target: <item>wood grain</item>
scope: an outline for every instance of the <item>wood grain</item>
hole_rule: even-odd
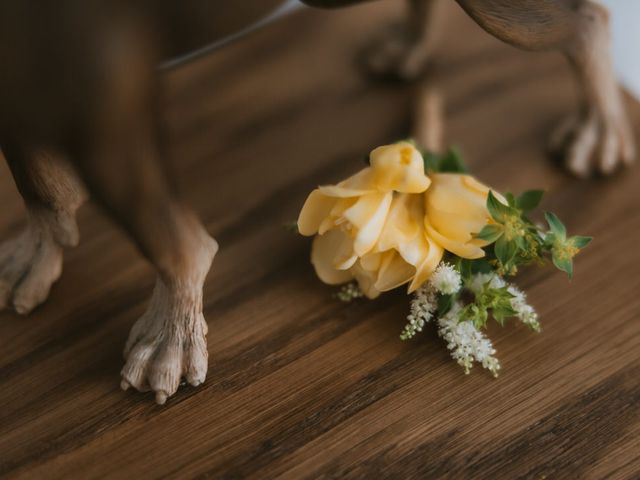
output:
[[[498,381],[479,369],[465,377],[432,328],[416,341],[399,341],[408,300],[401,291],[376,300],[342,304],[315,277],[308,261],[309,241],[289,233],[280,225],[295,217],[307,193],[317,184],[337,180],[362,167],[362,155],[375,146],[407,135],[412,86],[373,83],[354,67],[353,60],[368,37],[400,14],[397,4],[383,2],[335,12],[305,11],[167,76],[167,110],[176,180],[222,246],[205,290],[205,311],[209,324],[210,369],[207,383],[198,389],[184,388],[162,408],[150,396],[118,390],[121,353],[131,323],[144,311],[155,276],[125,236],[92,206],[80,213],[81,246],[66,253],[64,273],[47,303],[26,319],[7,312],[0,315],[0,475],[4,478],[488,478],[637,478],[640,473],[640,314],[638,167],[608,180],[576,181],[546,159],[543,146],[551,127],[574,107],[573,79],[560,56],[522,53],[490,38],[455,8],[439,53],[448,110],[448,137],[463,149],[477,176],[498,188],[517,190],[542,186],[550,192],[543,206],[558,213],[572,231],[596,236],[595,242],[577,259],[575,280],[550,271],[527,271],[518,280],[541,315],[543,330],[538,336],[517,325],[489,328],[504,369]],[[0,181],[0,229],[4,238],[21,224],[24,214],[6,167],[2,166]],[[640,125],[640,108],[630,103],[635,125]]]

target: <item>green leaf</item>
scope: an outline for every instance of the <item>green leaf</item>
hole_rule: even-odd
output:
[[[430,151],[426,151],[422,153],[425,165],[425,171],[430,172],[438,172],[439,170],[441,159],[440,155]]]
[[[556,215],[550,212],[545,212],[545,218],[551,230],[559,240],[564,241],[566,238],[566,228],[564,225]]]
[[[500,305],[492,310],[492,314],[495,320],[499,322],[502,326],[506,318],[515,316],[517,313],[510,304],[508,305]]]
[[[487,209],[495,221],[501,222],[511,213],[509,207],[500,202],[495,196],[491,190],[489,192],[486,205]]]
[[[476,328],[485,328],[488,318],[488,312],[486,308],[482,308],[475,304],[471,304],[467,306],[471,306],[468,319],[472,321]]]
[[[520,209],[525,212],[531,211],[537,207],[540,203],[544,194],[544,190],[529,190],[522,193],[516,200],[516,207]]]
[[[494,268],[486,257],[482,257],[484,258],[476,259],[471,261],[472,267],[472,273],[488,273],[493,272]]]
[[[299,233],[297,220],[292,220],[294,221],[290,221],[283,224],[283,228],[293,233]]]
[[[562,255],[557,255],[554,251],[552,254],[552,261],[555,266],[560,270],[568,274],[569,279],[571,279],[573,274],[573,263],[572,259],[566,256]]]
[[[593,237],[585,236],[574,236],[569,239],[569,242],[575,247],[579,249],[583,249],[584,248],[592,241]]]
[[[486,241],[486,242],[491,243],[495,242],[502,235],[504,231],[503,226],[494,224],[490,224],[484,226],[482,230],[479,233],[475,234],[475,238]]]
[[[517,250],[517,246],[515,242],[509,241],[504,238],[506,237],[500,237],[495,244],[494,250],[496,257],[502,265],[506,266],[513,258]]]
[[[508,205],[512,207],[516,206],[516,200],[514,196],[511,192],[507,192],[506,194],[505,192],[505,198],[507,199]]]
[[[460,153],[455,147],[453,147],[441,158],[438,171],[444,173],[465,173],[468,171]]]
[[[465,281],[471,278],[473,274],[473,260],[465,259],[461,259],[459,266],[459,268],[460,274],[464,282]]]
[[[545,234],[544,239],[544,247],[548,250],[550,250],[555,243],[556,241],[556,235],[552,232],[550,231]]]
[[[437,313],[438,317],[445,315],[450,309],[453,304],[455,295],[442,295],[438,297],[438,302]]]

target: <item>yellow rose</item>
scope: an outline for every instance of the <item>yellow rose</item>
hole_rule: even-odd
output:
[[[446,250],[464,258],[473,259],[483,257],[486,253],[481,249],[488,244],[472,235],[479,232],[492,220],[485,204],[490,188],[468,175],[448,173],[433,174],[431,186],[424,196],[425,204],[425,227],[428,234],[431,238]],[[494,191],[494,195],[502,202],[506,204],[506,200],[501,195]]]
[[[340,284],[355,278],[366,295],[372,298],[382,292],[411,281],[410,290],[418,288],[430,275],[442,256],[442,248],[427,237],[424,228],[424,206],[421,194],[430,186],[430,179],[424,174],[424,162],[419,152],[410,143],[402,142],[375,149],[371,154],[371,166],[338,184],[320,187],[312,192],[305,203],[298,219],[298,229],[302,235],[318,235],[314,240],[312,251],[312,262],[320,279],[328,284]]]

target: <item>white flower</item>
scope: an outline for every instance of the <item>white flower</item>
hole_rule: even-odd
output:
[[[462,281],[459,272],[451,265],[442,261],[433,273],[430,279],[430,282],[436,290],[445,295],[450,295],[459,291]]]
[[[494,273],[478,273],[473,276],[467,283],[466,287],[470,290],[476,295],[481,292],[484,286],[488,284],[490,288],[497,289],[502,288],[507,285],[504,280],[498,275]]]
[[[481,363],[483,367],[491,371],[494,376],[498,376],[498,371],[500,367],[498,360],[494,357],[495,351],[490,340],[479,330],[475,326],[472,321],[460,321],[459,316],[463,306],[457,301],[448,312],[438,320],[439,328],[439,335],[447,341],[447,348],[451,351],[451,355],[454,360],[465,369],[465,373],[469,373],[474,361]]]
[[[403,341],[413,337],[416,333],[421,331],[426,323],[430,321],[437,306],[437,299],[436,292],[429,284],[420,288],[414,292],[410,305],[410,313],[407,317],[408,322],[400,336]]]
[[[540,325],[538,321],[538,315],[533,307],[526,302],[526,294],[513,285],[509,285],[508,290],[513,296],[511,303],[512,307],[517,313],[517,317],[525,324],[536,331],[540,331]]]
[[[355,282],[350,282],[350,283],[343,285],[335,296],[341,301],[347,303],[351,302],[353,299],[360,298],[364,295],[362,291],[359,287]]]

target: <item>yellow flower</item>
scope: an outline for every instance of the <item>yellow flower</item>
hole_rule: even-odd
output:
[[[490,188],[468,175],[448,173],[432,174],[432,185],[424,196],[425,204],[425,227],[428,235],[444,249],[461,257],[472,259],[483,257],[485,254],[481,247],[487,246],[487,242],[474,238],[473,234],[480,232],[484,226],[491,222],[491,217],[485,205]],[[494,191],[494,195],[502,202],[506,204],[506,200],[501,195]]]
[[[426,236],[424,226],[424,208],[422,194],[432,182],[424,173],[424,162],[419,152],[408,142],[376,148],[371,154],[370,166],[337,185],[319,187],[310,194],[299,216],[298,229],[302,235],[316,235],[312,249],[312,262],[320,279],[327,284],[337,284],[356,279],[364,293],[370,298],[410,281],[410,292],[419,287],[437,266],[443,254],[442,248]]]
[[[439,263],[443,254],[443,249],[426,235],[423,223],[424,213],[422,196],[415,194],[395,194],[376,243],[371,250],[360,256],[353,254],[353,239],[344,229],[332,229],[322,235],[316,236],[312,246],[311,260],[320,279],[327,284],[340,284],[355,279],[366,296],[375,299],[381,292],[393,289],[409,282],[409,292],[416,290],[428,279]]]

